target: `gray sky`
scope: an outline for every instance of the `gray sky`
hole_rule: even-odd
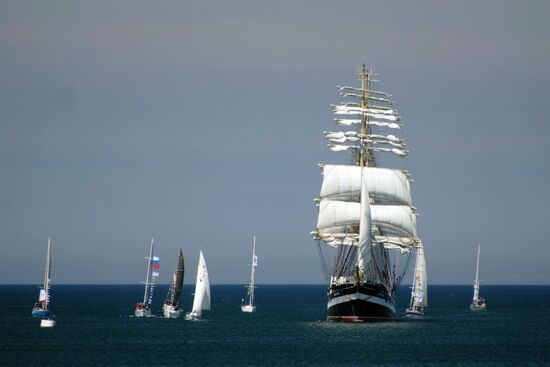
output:
[[[413,197],[420,214],[419,233],[425,243],[429,282],[434,283],[471,283],[474,276],[476,243],[482,242],[482,279],[489,284],[550,284],[547,209],[550,205],[549,137],[550,69],[550,3],[544,1],[388,2],[343,1],[334,2],[300,1],[196,1],[0,1],[0,269],[0,283],[40,283],[48,233],[53,235],[53,278],[56,283],[136,283],[143,279],[149,240],[154,235],[161,261],[161,281],[166,283],[181,246],[187,259],[187,281],[191,283],[201,245],[214,283],[245,283],[253,235],[257,234],[258,283],[323,283],[320,262],[310,234],[317,218],[313,198],[319,194],[321,178],[317,163],[338,160],[336,154],[327,152],[321,132],[333,126],[329,105],[338,101],[336,85],[355,83],[355,73],[362,62],[378,70],[384,88],[393,94],[406,127],[404,134],[411,152],[403,163],[414,174]]]

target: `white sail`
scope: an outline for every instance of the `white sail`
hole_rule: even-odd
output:
[[[363,108],[358,106],[354,106],[347,104],[345,105],[332,105],[333,112],[334,111],[343,111],[359,113],[373,113],[380,114],[395,115],[397,114],[395,110],[391,109],[387,109],[367,108]]]
[[[200,316],[203,310],[210,310],[211,305],[210,290],[210,286],[208,273],[206,263],[201,249],[200,253],[198,267],[197,272],[197,276],[193,306],[191,313],[196,316]]]
[[[330,149],[333,151],[339,152],[342,151],[346,151],[349,149],[360,149],[360,147],[358,146],[353,146],[334,144],[328,144],[329,149]]]
[[[49,235],[48,239],[48,243],[46,261],[44,275],[44,280],[43,287],[40,291],[39,296],[39,302],[42,302],[42,306],[43,310],[48,310],[49,302],[50,301],[49,296],[49,291],[51,284],[50,278],[51,264],[51,238]]]
[[[406,156],[408,153],[408,151],[402,149],[394,148],[374,147],[369,149],[379,152],[390,152],[402,157]]]
[[[330,229],[336,227],[349,226],[358,226],[359,222],[360,204],[352,202],[336,201],[321,199],[319,206],[319,215],[316,229],[321,231]],[[334,228],[330,231],[334,231]]]
[[[391,204],[412,205],[412,201],[410,191],[410,184],[406,174],[402,170],[371,167],[364,167],[363,169],[369,196],[379,202]],[[337,165],[323,165],[323,180],[320,197],[334,200],[351,201],[358,202],[361,189],[361,168],[357,166]]]
[[[411,207],[399,205],[371,205],[371,214],[373,222],[379,229],[382,235],[393,237],[407,237],[416,238],[417,236],[416,216]]]
[[[364,124],[371,126],[375,126],[384,127],[392,129],[401,129],[402,125],[398,123],[394,122],[386,122],[374,120],[369,120],[364,122],[366,123]],[[362,119],[348,119],[336,118],[335,121],[338,125],[344,126],[359,125],[362,123]]]
[[[413,284],[413,288],[412,293],[413,299],[412,306],[415,307],[428,307],[427,280],[426,266],[423,247],[422,246],[417,249],[416,256],[416,263]]]
[[[477,263],[476,268],[476,276],[474,284],[474,288],[473,301],[476,302],[478,301],[479,297],[479,270],[480,250],[480,245],[478,245]]]
[[[361,180],[361,192],[360,209],[359,232],[359,240],[358,247],[359,245],[358,268],[364,273],[366,266],[370,263],[372,256],[372,237],[370,201],[367,186],[367,179],[364,171],[362,171]]]
[[[334,111],[334,115],[339,116],[353,116],[360,115],[365,116],[370,118],[374,118],[384,120],[390,121],[394,122],[399,121],[399,117],[395,115],[388,115],[380,113],[361,112],[359,111]]]
[[[370,214],[373,225],[377,227],[383,236],[412,238],[416,238],[416,216],[413,212],[411,207],[399,205],[370,205]],[[319,215],[316,230],[322,233],[334,233],[335,227],[342,231],[342,227],[348,227],[359,226],[360,222],[360,213],[361,209],[359,203],[328,200],[322,199],[319,205]]]

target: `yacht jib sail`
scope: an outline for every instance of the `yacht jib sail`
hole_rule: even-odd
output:
[[[43,285],[40,289],[38,302],[34,306],[32,311],[32,315],[41,317],[50,315],[49,303],[50,305],[50,294],[51,280],[50,276],[51,268],[51,237],[48,237],[48,242],[46,260],[44,271],[44,278]]]
[[[179,305],[180,301],[181,289],[183,285],[184,275],[184,259],[183,254],[180,248],[178,259],[178,264],[176,270],[172,275],[172,279],[168,293],[164,302],[163,309],[164,316],[167,318],[176,318],[180,316],[180,309]]]
[[[210,310],[211,304],[210,289],[210,285],[208,272],[205,260],[201,249],[200,254],[197,272],[197,276],[194,297],[193,307],[191,312],[186,315],[186,320],[191,320],[199,318],[204,310]]]
[[[258,264],[258,258],[256,254],[255,249],[256,238],[254,235],[253,246],[252,258],[251,267],[251,273],[249,282],[247,286],[247,301],[245,304],[243,298],[243,303],[241,307],[242,312],[250,313],[255,311],[254,299],[255,281],[255,269]]]
[[[137,317],[147,317],[151,316],[151,306],[153,298],[155,283],[156,278],[159,276],[160,264],[160,260],[158,256],[154,256],[154,240],[152,237],[150,248],[150,253],[148,257],[144,257],[148,260],[147,265],[146,281],[144,282],[145,286],[144,292],[143,301],[136,304],[135,315]]]
[[[405,313],[409,316],[422,316],[426,307],[428,306],[427,283],[426,265],[424,255],[423,247],[421,246],[417,249],[416,256],[416,261],[413,279],[413,283],[411,293],[411,301]]]
[[[390,94],[375,88],[374,73],[363,66],[360,72],[361,87],[339,87],[344,102],[332,106],[336,127],[342,130],[323,131],[329,150],[346,154],[350,159],[349,164],[321,164],[323,179],[320,196],[315,200],[319,209],[317,224],[312,234],[317,243],[322,262],[329,284],[328,292],[327,319],[333,321],[365,321],[377,319],[390,319],[395,317],[395,292],[407,269],[410,257],[423,245],[417,234],[417,213],[412,200],[410,185],[411,181],[409,170],[380,166],[380,155],[388,154],[398,159],[410,153],[404,139],[395,135],[395,129],[400,129],[403,124]]]

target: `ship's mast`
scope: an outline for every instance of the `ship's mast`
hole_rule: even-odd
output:
[[[361,150],[360,148],[359,153],[357,165],[363,167],[367,166],[371,167],[375,166],[375,158],[373,154],[372,150],[370,150],[370,143],[366,142],[366,139],[362,139]],[[370,72],[363,63],[361,70],[361,81],[362,85],[361,106],[362,109],[368,109],[369,107],[368,98],[369,100],[370,80]],[[368,117],[364,113],[361,119],[361,125],[360,134],[364,137],[371,133],[371,127],[367,123]]]
[[[254,277],[255,273],[256,260],[255,249],[256,237],[254,236],[253,248],[252,263],[251,268],[250,289],[250,300],[249,304],[252,306],[253,305],[254,295],[255,281]]]
[[[479,296],[479,270],[480,250],[480,245],[478,244],[477,262],[476,269],[476,276],[474,286],[474,293],[473,300],[476,301],[478,300]]]
[[[150,249],[150,254],[148,258],[145,259],[148,259],[147,273],[145,285],[144,298],[143,302],[144,306],[148,301],[148,297],[150,282],[150,277],[151,263],[153,259],[153,244],[154,240],[152,237]]]
[[[45,296],[44,305],[43,309],[47,310],[48,309],[49,297],[50,277],[51,255],[51,238],[49,235],[48,240],[48,244],[46,262],[44,278],[44,288]]]

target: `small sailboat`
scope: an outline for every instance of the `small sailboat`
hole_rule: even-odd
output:
[[[409,307],[406,310],[406,316],[411,317],[424,316],[424,310],[427,306],[427,281],[426,266],[423,248],[421,245],[416,252],[416,262],[413,283],[411,294],[411,299]]]
[[[41,320],[41,327],[51,327],[55,326],[55,321],[49,318],[50,314],[49,306],[50,300],[50,294],[51,280],[50,276],[51,268],[51,239],[52,238],[48,237],[48,243],[46,261],[44,276],[44,282],[43,286],[40,290],[38,303],[35,304],[32,311],[32,316],[43,317],[48,317]]]
[[[151,317],[151,307],[156,277],[158,277],[160,265],[159,258],[160,257],[154,256],[154,238],[151,241],[149,257],[145,257],[148,260],[147,265],[147,272],[145,284],[145,288],[143,301],[136,304],[135,317]]]
[[[202,315],[202,311],[206,310],[210,310],[211,304],[210,289],[210,285],[208,273],[206,263],[201,249],[200,253],[197,274],[196,285],[195,289],[193,307],[191,312],[186,314],[186,320],[194,320],[198,319]]]
[[[479,271],[480,249],[480,245],[478,245],[477,263],[476,270],[476,278],[474,284],[474,290],[472,302],[470,305],[470,310],[474,312],[483,311],[487,310],[486,309],[486,304],[484,298],[480,297],[479,296],[480,281],[479,280]]]
[[[247,293],[248,301],[246,304],[242,304],[241,307],[242,312],[251,313],[255,311],[254,300],[255,278],[255,269],[257,266],[257,261],[258,259],[255,252],[255,246],[256,238],[254,235],[253,248],[252,257],[251,270],[251,274],[248,286],[247,287]]]
[[[184,277],[184,259],[183,254],[181,249],[180,249],[177,268],[173,274],[171,284],[163,306],[163,312],[165,318],[176,318],[180,317],[180,298]]]

